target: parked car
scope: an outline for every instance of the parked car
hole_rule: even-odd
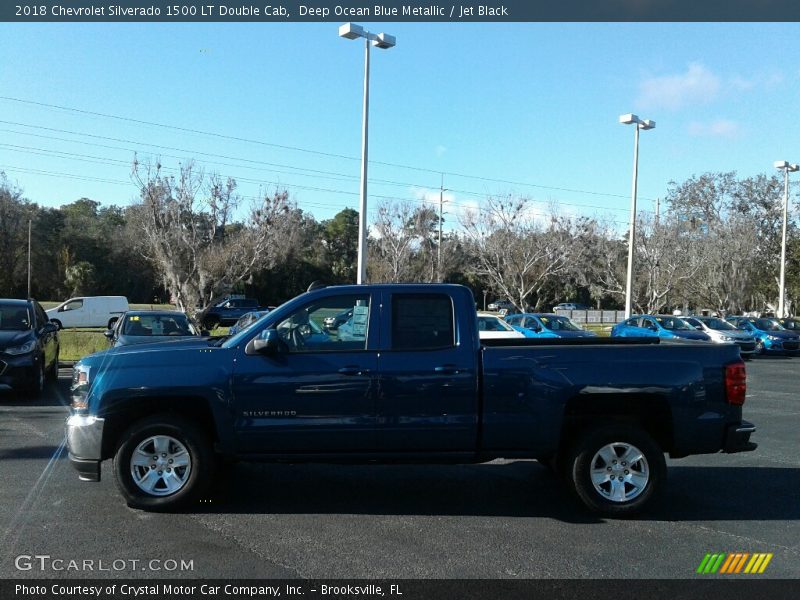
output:
[[[100,481],[102,461],[112,458],[118,489],[131,508],[169,511],[203,497],[221,455],[230,459],[296,462],[422,463],[485,462],[500,458],[537,459],[555,463],[573,496],[595,513],[619,517],[641,510],[656,497],[666,480],[665,452],[674,458],[703,453],[752,451],[757,445],[749,440],[756,427],[741,417],[747,394],[745,368],[736,347],[725,344],[660,344],[653,339],[480,340],[471,289],[450,284],[376,285],[331,286],[307,292],[286,303],[244,331],[220,341],[198,338],[172,343],[114,348],[84,357],[75,366],[66,434],[70,461],[83,481]],[[332,335],[312,348],[299,338],[305,325],[349,306],[362,308],[367,330],[363,340],[344,340]]]
[[[794,353],[800,350],[800,334],[786,329],[775,319],[750,317],[732,316],[726,320],[736,327],[749,333],[756,339],[756,352],[760,354],[771,353]]]
[[[671,315],[636,315],[614,326],[611,331],[611,337],[658,337],[664,339],[679,339],[699,341],[710,341],[710,336],[703,332],[698,331],[687,323],[681,318]]]
[[[526,337],[509,325],[498,316],[491,314],[478,312],[477,316],[479,337],[481,339],[506,339],[523,338]]]
[[[228,331],[228,335],[234,335],[240,331],[248,327],[263,316],[269,313],[269,310],[261,310],[259,311],[252,311],[244,314]]]
[[[739,347],[741,355],[749,357],[755,353],[756,349],[756,342],[754,337],[748,333],[738,329],[728,322],[718,317],[704,316],[692,316],[690,317],[681,317],[685,322],[696,329],[705,333],[709,336],[712,342],[719,343],[734,343]]]
[[[25,391],[36,396],[42,391],[46,378],[57,379],[60,346],[56,325],[48,320],[47,315],[38,302],[32,299],[0,299],[0,386]]]
[[[238,319],[247,313],[261,308],[258,300],[250,298],[235,297],[224,299],[208,309],[205,312],[202,316],[202,326],[209,331],[218,326],[228,327],[234,325]]]
[[[511,311],[516,310],[514,303],[509,300],[504,299],[500,299],[492,302],[487,305],[487,310],[495,312],[506,311]]]
[[[200,333],[184,312],[174,311],[137,310],[127,312],[116,322],[114,327],[104,332],[113,347],[160,342],[186,337],[200,336]]]
[[[584,304],[574,303],[559,303],[553,308],[553,312],[556,312],[560,310],[590,310],[590,307]]]
[[[509,315],[505,317],[506,322],[526,337],[533,338],[564,338],[587,337],[596,337],[596,333],[585,330],[565,316],[561,315],[538,313],[527,313],[521,314]]]
[[[69,299],[58,306],[46,311],[48,318],[59,328],[96,327],[106,327],[111,330],[115,321],[125,312],[129,310],[129,306],[127,298],[123,296],[95,296],[91,297],[78,297]]]
[[[800,320],[793,318],[777,318],[777,322],[787,330],[800,334]]]
[[[353,315],[353,308],[349,308],[334,315],[328,316],[323,319],[323,324],[324,328],[333,331],[338,330],[339,326],[347,322]]]

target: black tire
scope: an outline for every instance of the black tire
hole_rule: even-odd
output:
[[[57,319],[51,319],[51,322],[56,325],[57,329],[59,330],[63,329],[62,323]]]
[[[133,424],[121,437],[113,462],[113,468],[118,488],[131,508],[153,511],[167,511],[180,508],[197,499],[207,488],[213,476],[215,458],[207,435],[191,421],[177,416],[162,414],[143,419]],[[132,457],[138,448],[154,451],[157,457],[164,453],[155,469],[132,463]],[[169,456],[182,456],[181,449],[188,455],[189,470],[180,466],[170,470]],[[172,440],[167,451],[160,454],[151,443],[155,438]],[[176,481],[180,481],[180,487],[173,491],[168,490]],[[154,483],[151,493],[145,490],[149,483]],[[152,463],[149,456],[140,453],[139,456]],[[152,471],[158,474],[151,477],[147,474]]]
[[[47,371],[47,379],[51,381],[58,381],[59,365],[59,350],[57,350],[53,362],[51,366]]]
[[[203,326],[206,330],[210,332],[214,330],[220,323],[219,319],[215,317],[208,317],[203,322]]]
[[[760,356],[764,356],[766,352],[766,349],[763,341],[761,340],[756,340],[756,354]]]
[[[25,391],[30,398],[37,398],[42,394],[45,383],[45,372],[44,357],[41,358],[33,374],[32,378],[27,384]]]
[[[666,464],[663,451],[649,434],[634,425],[608,425],[587,431],[566,455],[563,463],[564,477],[570,489],[591,512],[610,517],[629,517],[640,511],[653,499],[666,478]],[[591,477],[593,466],[596,474],[602,468],[597,487]],[[606,461],[601,454],[608,456],[614,460]],[[607,477],[607,481],[602,481],[603,476]],[[622,460],[627,457],[635,460]]]

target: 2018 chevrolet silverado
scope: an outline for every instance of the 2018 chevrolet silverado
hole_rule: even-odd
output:
[[[172,509],[199,496],[209,483],[219,456],[244,460],[299,462],[385,462],[474,463],[501,458],[538,459],[555,466],[576,496],[594,513],[624,517],[642,508],[655,496],[665,479],[665,452],[674,457],[705,453],[749,451],[757,446],[749,440],[755,426],[741,419],[746,387],[744,365],[734,344],[661,343],[657,340],[608,338],[480,340],[474,299],[468,288],[445,284],[340,286],[312,290],[284,304],[241,333],[219,341],[198,339],[115,348],[88,356],[75,365],[67,430],[70,460],[83,481],[100,481],[102,460],[111,459],[119,489],[130,506],[150,510]],[[352,309],[347,336],[331,331],[319,336],[325,318]]]

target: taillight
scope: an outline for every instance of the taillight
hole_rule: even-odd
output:
[[[729,404],[742,406],[744,404],[746,395],[746,372],[744,363],[740,361],[725,366],[725,382],[726,400]]]

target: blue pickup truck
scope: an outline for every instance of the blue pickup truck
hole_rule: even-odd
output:
[[[219,340],[192,339],[116,348],[87,356],[74,366],[67,434],[70,461],[83,481],[100,481],[102,460],[112,459],[118,487],[131,508],[168,511],[190,502],[207,488],[216,468],[241,460],[300,462],[474,463],[498,459],[537,459],[557,469],[574,495],[594,513],[624,517],[643,508],[657,493],[666,478],[665,452],[674,457],[705,453],[749,451],[757,446],[749,440],[756,427],[741,418],[746,388],[745,368],[736,345],[678,343],[660,346],[658,339],[611,339],[607,338],[479,340],[474,298],[468,288],[446,284],[332,286],[307,292],[279,307],[242,333]],[[325,318],[352,309],[347,335],[318,335]]]

